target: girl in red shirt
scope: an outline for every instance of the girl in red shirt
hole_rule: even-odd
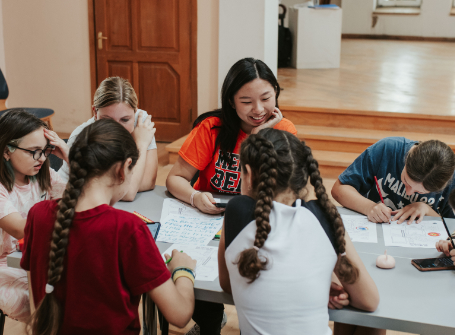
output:
[[[89,125],[78,135],[69,153],[70,169],[68,185],[60,201],[44,201],[34,206],[29,213],[25,230],[25,241],[21,267],[29,272],[31,287],[29,300],[36,302],[38,306],[31,319],[30,326],[33,334],[140,334],[138,308],[141,295],[147,292],[169,322],[181,327],[185,326],[191,317],[194,307],[194,294],[193,290],[195,261],[185,254],[173,250],[173,259],[166,268],[149,230],[145,223],[133,214],[110,207],[124,196],[128,189],[139,154],[135,141],[129,132],[121,125],[113,120],[105,119]]]
[[[245,58],[234,64],[229,71],[224,81],[221,93],[221,109],[203,114],[194,122],[194,127],[179,152],[179,157],[168,175],[166,186],[173,195],[206,213],[216,214],[224,210],[214,206],[215,200],[210,192],[233,194],[240,194],[240,174],[239,153],[240,143],[250,134],[254,134],[265,128],[272,128],[285,130],[296,135],[297,131],[291,121],[284,119],[278,107],[277,101],[280,91],[280,87],[275,76],[268,66],[261,61],[250,58]],[[193,188],[189,182],[199,170],[199,177]]]

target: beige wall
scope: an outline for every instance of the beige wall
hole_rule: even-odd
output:
[[[3,24],[2,5],[2,0],[0,0],[0,68],[2,71],[4,75],[5,73],[5,62],[4,43]]]
[[[53,119],[54,127],[57,131],[70,132],[77,126],[88,119],[91,113],[90,74],[88,28],[88,14],[87,1],[83,0],[72,1],[50,0],[30,1],[0,0],[0,67],[5,71],[10,91],[10,96],[7,102],[9,107],[46,107],[54,109],[56,113]],[[199,114],[217,107],[218,101],[217,83],[218,79],[218,0],[198,0],[198,44],[197,48],[198,58],[198,110]]]
[[[64,132],[70,132],[78,125],[90,118],[90,82],[87,7],[87,1],[72,1],[50,0],[30,1],[2,0],[4,44],[5,50],[6,76],[10,92],[8,100],[8,107],[46,107],[54,109],[56,113],[53,119],[55,129]]]
[[[218,108],[218,98],[219,94],[218,89],[218,46],[219,24],[219,0],[198,0],[198,44],[197,48],[198,58],[198,114]]]

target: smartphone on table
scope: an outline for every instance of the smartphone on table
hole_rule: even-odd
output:
[[[418,259],[412,259],[411,264],[415,266],[419,271],[427,271],[450,270],[455,270],[455,266],[450,257],[444,257],[440,258]]]

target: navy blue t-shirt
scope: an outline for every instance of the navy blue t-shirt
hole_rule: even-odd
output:
[[[389,137],[381,140],[371,146],[362,153],[339,177],[340,182],[354,187],[361,195],[377,203],[381,202],[374,180],[375,175],[381,188],[385,205],[389,207],[393,210],[398,210],[408,205],[417,201],[425,202],[437,212],[438,207],[444,217],[454,218],[455,216],[448,203],[449,193],[455,186],[454,177],[442,191],[423,194],[414,193],[410,196],[406,195],[405,187],[401,180],[401,175],[405,165],[405,160],[407,152],[418,142],[409,140],[402,137]]]

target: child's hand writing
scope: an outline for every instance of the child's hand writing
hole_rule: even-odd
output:
[[[381,203],[377,203],[379,204],[375,204],[368,210],[367,214],[368,218],[371,222],[378,223],[389,222],[391,217],[392,210],[388,207]]]
[[[205,213],[212,214],[218,214],[224,211],[226,209],[224,208],[219,208],[215,206],[216,202],[211,193],[207,192],[202,192],[200,193],[196,193],[194,196],[193,201],[195,206],[200,210]]]
[[[154,122],[151,121],[151,115],[147,116],[143,122],[143,111],[140,111],[137,120],[137,124],[132,133],[132,135],[137,145],[139,150],[146,150],[152,141],[154,135],[156,131],[156,128],[154,128]]]
[[[328,308],[331,309],[341,309],[345,306],[349,305],[350,302],[348,293],[345,291],[343,287],[338,284],[332,281],[329,296]]]
[[[455,249],[453,249],[453,247],[450,241],[446,240],[441,240],[436,243],[436,248],[439,252],[443,252],[447,257],[451,257],[451,258],[455,265]]]
[[[272,128],[277,124],[283,119],[283,116],[280,110],[279,110],[276,106],[274,110],[271,114],[271,117],[263,124],[259,126],[252,129],[251,134],[256,134],[261,130],[267,128]]]
[[[172,259],[167,265],[168,268],[171,273],[171,275],[175,268],[180,267],[185,267],[190,269],[194,271],[196,268],[196,260],[194,260],[184,252],[180,252],[176,249],[175,248],[172,252]],[[165,254],[165,259],[168,260],[171,256],[167,254]]]
[[[68,160],[69,148],[65,141],[64,141],[53,131],[44,128],[44,135],[49,141],[49,145],[51,145],[55,147],[52,152],[52,154],[53,154],[61,159],[65,160],[68,164]]]
[[[391,212],[394,216],[391,220],[398,220],[397,224],[401,224],[405,220],[409,218],[408,223],[409,224],[416,220],[416,223],[420,223],[423,219],[425,215],[432,211],[430,206],[423,202],[417,202],[410,204],[401,209],[397,211]]]

